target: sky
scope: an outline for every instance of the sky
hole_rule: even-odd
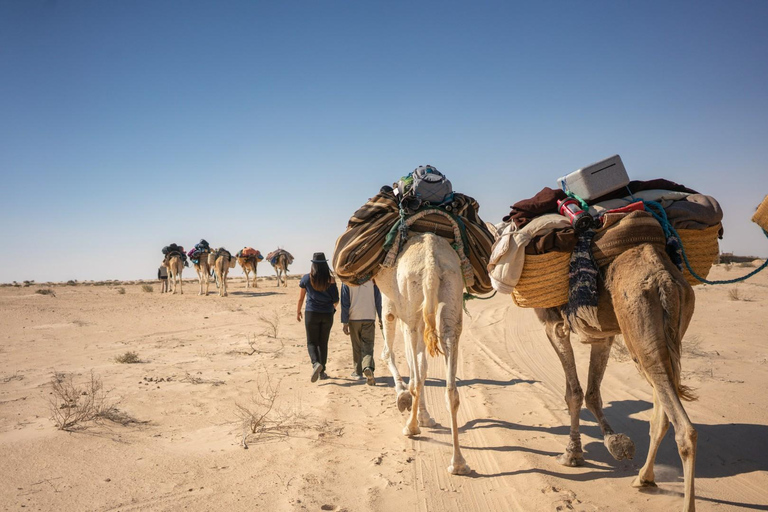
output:
[[[721,251],[768,257],[768,240],[749,218],[768,190],[768,4],[764,0],[467,2],[351,1],[72,1],[0,0],[0,236],[7,250],[0,252],[0,282],[154,278],[162,257],[161,247],[174,242],[189,248],[201,238],[234,251],[248,245],[266,253],[281,246],[296,257],[291,273],[308,272],[312,252],[324,251],[329,257],[351,214],[370,197],[419,165],[432,164],[451,179],[454,189],[478,199],[482,219],[497,223],[515,202],[556,184],[557,178],[613,154],[620,154],[632,179],[666,178],[715,197],[723,206],[725,234]],[[270,275],[272,267],[261,265],[259,275]]]

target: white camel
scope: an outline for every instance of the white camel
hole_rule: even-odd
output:
[[[448,470],[451,474],[468,474],[470,469],[461,453],[458,434],[457,413],[460,401],[456,387],[456,376],[459,339],[462,331],[462,313],[463,281],[459,257],[448,241],[431,233],[411,235],[393,267],[380,270],[375,280],[382,294],[382,313],[384,329],[384,349],[383,358],[387,360],[396,385],[398,408],[402,411],[408,408],[411,412],[403,430],[404,436],[420,435],[419,426],[433,426],[434,422],[423,404],[423,391],[427,373],[426,351],[431,355],[443,354],[446,366],[446,404],[451,416],[453,454]],[[410,377],[407,390],[397,369],[393,353],[390,348],[394,339],[398,320],[402,329]]]

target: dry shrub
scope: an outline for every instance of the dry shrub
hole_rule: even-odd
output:
[[[273,338],[277,338],[279,334],[280,324],[280,318],[278,313],[276,310],[272,310],[269,314],[259,314],[259,320],[265,323],[266,327],[264,333],[268,337]]]
[[[728,296],[730,300],[735,301],[743,301],[747,302],[751,301],[751,299],[741,294],[740,290],[737,288],[732,288],[728,290]]]
[[[82,430],[88,428],[89,424],[107,420],[118,415],[116,404],[108,400],[108,392],[103,389],[103,385],[99,377],[91,371],[89,380],[81,384],[76,384],[72,374],[55,372],[51,380],[52,393],[49,399],[49,408],[51,412],[53,421],[58,429],[68,431]]]
[[[114,358],[115,362],[123,364],[134,364],[141,363],[142,361],[136,351],[128,351],[123,354],[119,355]]]
[[[66,284],[70,286],[75,286],[77,285],[77,281],[75,280],[68,280]]]
[[[55,293],[52,289],[48,288],[44,288],[46,289],[39,289],[35,291],[36,294],[47,295],[49,295],[53,297],[57,297]]]
[[[731,263],[725,263],[723,266],[725,271],[731,272],[730,271],[732,270],[733,266],[733,264]]]
[[[738,264],[739,267],[746,268],[752,268],[756,267],[756,265],[754,261],[746,261]]]
[[[280,339],[280,346],[276,348],[268,349],[260,349],[256,347],[257,340],[257,336],[254,334],[252,339],[250,335],[246,335],[247,342],[249,346],[250,350],[246,351],[230,351],[229,354],[241,354],[250,356],[257,353],[260,354],[270,354],[275,357],[281,353],[285,347],[284,342]]]
[[[235,413],[242,425],[242,446],[247,449],[249,441],[254,442],[267,438],[286,437],[294,430],[305,430],[312,426],[307,423],[307,419],[299,407],[280,405],[278,401],[280,380],[274,384],[267,370],[262,368],[256,381],[256,389],[247,403],[235,402]]]
[[[152,293],[153,291],[153,286],[148,284],[143,284],[141,287],[141,288],[143,292]]]
[[[126,291],[124,287],[120,287],[116,289],[117,293],[123,295],[127,292]]]

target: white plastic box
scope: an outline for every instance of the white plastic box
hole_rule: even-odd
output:
[[[558,186],[564,190],[573,193],[586,201],[592,200],[606,194],[627,186],[630,181],[619,154],[608,158],[580,169],[557,180]]]

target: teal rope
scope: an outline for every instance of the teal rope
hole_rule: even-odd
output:
[[[578,201],[583,211],[589,211],[589,206],[586,201],[574,193],[570,191],[564,190],[565,194],[569,197],[574,199]]]
[[[661,225],[667,239],[672,235],[676,237],[679,242],[683,259],[687,268],[693,277],[703,283],[712,285],[725,284],[731,284],[743,281],[753,276],[768,267],[768,259],[759,267],[755,270],[744,276],[729,280],[725,280],[711,281],[701,277],[693,270],[686,255],[681,238],[668,220],[666,213],[660,203],[652,201],[648,201],[642,200],[646,211],[652,214]],[[768,231],[763,230],[763,232],[768,238]],[[658,208],[658,212],[653,210]]]

